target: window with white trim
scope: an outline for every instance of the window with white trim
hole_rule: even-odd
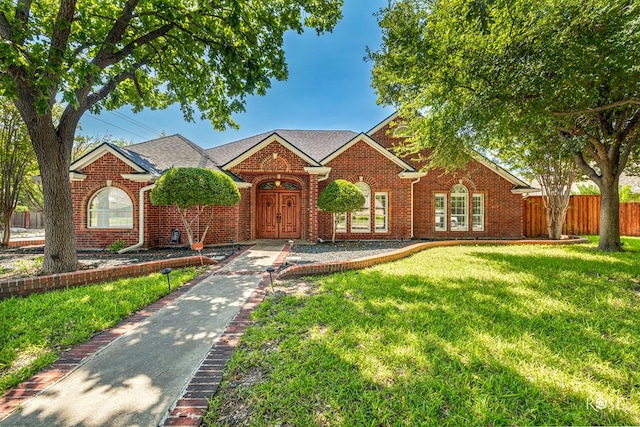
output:
[[[108,187],[98,191],[91,199],[88,206],[88,228],[133,228],[133,204],[127,193],[120,189],[115,187]]]
[[[472,199],[472,231],[484,231],[484,194],[473,194]]]
[[[345,233],[347,229],[347,217],[345,212],[341,212],[343,213],[336,213],[333,215],[335,223],[336,229],[335,228],[336,233]]]
[[[384,192],[375,192],[375,233],[384,233],[388,232],[388,193]]]
[[[435,231],[447,231],[447,194],[435,194],[435,201],[434,205],[435,211]]]
[[[451,231],[468,231],[468,190],[463,184],[457,184],[452,188],[450,197],[451,211]]]
[[[362,192],[365,198],[365,201],[362,208],[357,211],[351,213],[351,232],[356,233],[366,233],[371,232],[371,223],[370,219],[371,203],[371,190],[369,185],[364,182],[361,181],[354,183]]]

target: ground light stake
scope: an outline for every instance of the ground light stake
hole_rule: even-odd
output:
[[[275,270],[272,266],[270,266],[265,270],[269,273],[270,281],[270,285],[273,293],[274,290],[273,285],[273,281],[272,274]]]
[[[170,285],[170,274],[172,270],[173,269],[168,267],[161,270],[161,274],[166,275],[167,279],[168,287],[170,293],[171,288]]]

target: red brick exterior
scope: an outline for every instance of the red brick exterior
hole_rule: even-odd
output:
[[[74,206],[74,217],[77,245],[81,249],[103,249],[121,239],[128,247],[139,242],[139,201],[140,189],[149,186],[151,182],[140,183],[123,178],[121,174],[130,174],[135,171],[127,164],[110,153],[106,153],[80,171],[87,176],[83,181],[71,181]],[[133,229],[88,228],[88,208],[91,198],[100,190],[107,187],[107,180],[111,180],[110,185],[126,192],[133,204]],[[213,207],[214,220],[207,233],[205,244],[229,243],[233,241],[249,241],[248,227],[249,193],[248,189],[241,189],[241,202],[235,207]],[[152,206],[149,197],[149,189],[144,194],[144,207],[145,227],[143,248],[163,246],[169,244],[172,229],[177,228],[182,232],[181,244],[188,245],[188,238],[177,207]],[[211,210],[207,210],[201,219],[193,224],[195,238],[202,236]],[[196,211],[192,210],[187,214],[189,219],[194,217]]]
[[[332,168],[328,177],[307,172],[305,168],[318,165],[305,160],[276,138],[259,150],[229,169],[251,186],[240,189],[242,201],[235,207],[213,207],[214,221],[206,236],[205,244],[217,244],[252,240],[258,238],[258,191],[262,184],[278,180],[295,184],[299,188],[300,202],[300,238],[314,243],[319,238],[326,240],[331,238],[333,222],[332,215],[317,210],[317,199],[329,182],[340,178],[353,182],[364,181],[371,187],[371,233],[352,232],[348,217],[346,232],[336,234],[336,240],[399,239],[438,239],[521,238],[523,226],[522,195],[512,193],[514,184],[479,162],[471,162],[466,169],[452,174],[445,174],[440,170],[432,170],[416,182],[416,178],[402,178],[398,175],[405,169],[378,151],[362,136],[357,142],[323,166]],[[124,179],[121,175],[135,173],[130,166],[110,153],[106,153],[79,171],[87,176],[85,180],[72,182],[76,235],[79,248],[104,248],[118,240],[123,240],[127,246],[138,243],[139,190],[151,184]],[[87,228],[87,213],[89,201],[97,191],[107,186],[108,179],[111,186],[119,188],[128,194],[133,204],[133,229],[107,229]],[[177,209],[173,207],[153,207],[149,201],[149,190],[144,195],[145,230],[143,248],[168,245],[173,228],[179,228],[182,233],[182,244],[188,244],[186,233]],[[451,190],[459,182],[468,189],[468,231],[435,231],[435,194],[447,194],[447,219],[451,213]],[[375,193],[387,193],[388,207],[387,232],[375,232]],[[482,194],[484,198],[484,231],[472,231],[472,194]],[[393,146],[403,142],[388,133],[387,125],[370,137],[393,152]],[[194,225],[196,238],[203,235],[208,212]],[[425,165],[406,158],[405,162],[419,170]]]
[[[252,184],[249,190],[250,196],[250,205],[245,207],[245,214],[249,221],[247,225],[248,239],[257,239],[257,193],[260,186],[265,183],[274,181],[279,178],[280,182],[290,182],[296,185],[300,190],[301,209],[300,216],[301,239],[315,242],[317,238],[316,218],[317,194],[317,176],[310,174],[303,169],[312,165],[301,158],[284,145],[275,140],[270,143],[238,164],[232,167],[230,171],[239,176],[245,181]]]
[[[371,187],[370,225],[371,233],[351,232],[351,218],[347,218],[346,232],[336,234],[336,240],[405,239],[411,239],[410,229],[411,195],[411,179],[401,179],[398,175],[403,169],[384,156],[364,141],[359,141],[326,165],[332,168],[328,179],[319,183],[319,191],[320,195],[331,180],[342,179],[352,182],[363,181]],[[376,192],[386,192],[388,196],[388,223],[387,232],[376,234],[374,224],[374,196]],[[331,240],[333,219],[331,214],[319,211],[319,236],[326,240]]]
[[[515,185],[477,161],[471,161],[465,169],[452,174],[445,174],[441,169],[433,169],[414,186],[414,238],[442,239],[471,238],[522,238],[523,222],[522,196],[511,192]],[[452,187],[459,183],[463,184],[469,191],[468,209],[469,225],[469,231],[451,231],[449,226],[446,231],[435,231],[435,194],[447,194],[447,219],[451,211],[450,195]],[[472,194],[484,194],[484,231],[472,231],[471,222]],[[394,137],[390,132],[388,125],[374,133],[371,138],[393,152],[393,147],[402,143],[402,139]],[[407,156],[404,160],[419,170],[425,166],[425,162],[412,161],[411,156]],[[426,158],[426,152],[419,157]]]

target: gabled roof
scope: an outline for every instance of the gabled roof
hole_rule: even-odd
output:
[[[398,118],[399,115],[398,112],[395,112],[389,116],[372,128],[368,131],[367,130],[367,135],[372,136],[387,125],[394,120]]]
[[[503,178],[514,185],[513,191],[520,193],[526,193],[536,191],[528,184],[497,164],[493,162],[477,152],[473,152],[472,158],[477,161]],[[366,133],[371,136],[382,129],[390,123],[398,118],[399,115],[396,111]]]
[[[125,149],[109,143],[105,142],[96,147],[75,161],[70,166],[70,171],[77,172],[93,162],[105,154],[110,153],[121,160],[126,164],[133,168],[136,173],[145,174],[149,174],[159,176],[162,172],[152,163],[138,154],[139,153],[130,152]]]
[[[139,155],[153,163],[159,170],[164,171],[174,166],[179,167],[196,167],[221,171],[204,149],[179,134],[175,134],[128,146],[124,148],[128,151]]]
[[[345,144],[321,160],[321,164],[326,164],[340,155],[357,143],[363,141],[405,171],[415,172],[416,169],[389,151],[366,134],[362,133],[357,135]]]
[[[299,155],[305,156],[312,160],[311,164],[319,164],[320,160],[339,148],[356,136],[356,132],[344,130],[295,130],[277,129],[206,150],[207,154],[213,158],[219,166],[239,163],[247,157],[248,152],[254,153],[272,141],[272,137],[277,136],[289,145],[291,149]]]

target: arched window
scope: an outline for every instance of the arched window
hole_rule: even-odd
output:
[[[360,210],[352,213],[351,218],[351,232],[360,233],[371,232],[370,214],[371,198],[371,190],[369,185],[365,182],[359,181],[354,184],[363,192],[365,198],[365,202]]]
[[[461,184],[457,184],[452,188],[450,197],[451,217],[451,231],[468,231],[468,210],[469,212],[468,192],[467,188]]]
[[[133,207],[132,202],[128,195],[123,190],[113,187],[108,187],[98,191],[90,200],[88,208],[88,227],[93,228],[133,228]]]

